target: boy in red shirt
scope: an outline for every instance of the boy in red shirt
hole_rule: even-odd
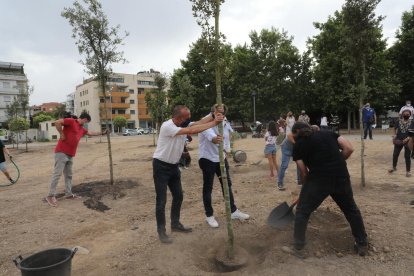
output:
[[[91,133],[82,126],[91,121],[90,115],[86,113],[82,113],[79,118],[66,118],[55,121],[55,127],[60,134],[60,138],[55,149],[55,162],[49,194],[45,199],[50,206],[57,207],[57,201],[55,195],[58,182],[63,171],[65,179],[65,199],[77,199],[82,197],[73,194],[71,190],[72,186],[72,172],[73,158],[75,155],[80,140],[84,135],[95,136],[102,135],[107,132],[97,132]]]

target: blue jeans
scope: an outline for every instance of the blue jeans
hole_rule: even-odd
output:
[[[290,159],[292,156],[292,149],[286,149],[286,148],[283,144],[281,147],[282,155],[282,159],[279,172],[278,175],[278,186],[283,186],[283,182],[285,174],[285,172],[288,167]],[[300,182],[300,173],[298,169],[297,170],[297,180],[299,184]]]

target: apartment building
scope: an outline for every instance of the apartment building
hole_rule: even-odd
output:
[[[101,91],[98,82],[91,78],[86,80],[81,84],[76,87],[74,99],[75,114],[79,116],[84,109],[91,115],[92,120],[88,125],[88,129],[92,131],[100,131],[105,125],[105,119],[107,118],[112,129],[112,119],[117,116],[121,116],[127,118],[127,128],[136,128],[140,127],[144,128],[152,126],[150,116],[145,101],[145,93],[150,90],[156,88],[154,78],[159,72],[153,70],[149,71],[145,71],[134,74],[113,73],[107,84],[105,98]]]
[[[10,105],[20,92],[20,90],[25,90],[28,84],[28,80],[24,72],[24,64],[19,63],[3,62],[0,61],[0,126],[7,121],[7,106]]]

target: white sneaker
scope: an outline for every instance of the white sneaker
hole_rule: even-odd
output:
[[[215,218],[213,217],[215,216],[209,216],[211,217],[206,217],[206,220],[209,225],[213,228],[218,228],[219,226],[219,225]]]
[[[242,212],[238,209],[236,211],[231,214],[231,219],[233,219],[246,220],[250,218],[250,216],[249,215]]]

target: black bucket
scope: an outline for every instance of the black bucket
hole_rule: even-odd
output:
[[[25,258],[19,256],[13,260],[15,264],[21,271],[22,276],[71,276],[71,262],[73,257],[77,250],[77,247],[72,250],[64,248],[57,248],[55,249],[51,249],[39,252]]]

